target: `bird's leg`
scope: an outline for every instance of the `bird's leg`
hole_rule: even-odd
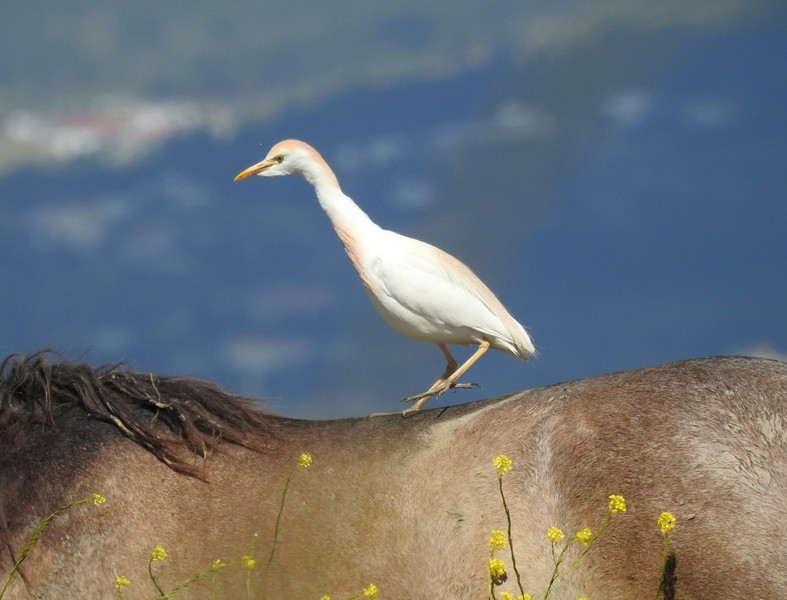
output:
[[[437,343],[446,360],[446,368],[444,372],[436,382],[426,391],[422,393],[404,398],[403,401],[408,402],[415,402],[425,397],[427,398],[438,393],[444,386],[449,377],[457,370],[458,366],[456,361],[445,344]]]
[[[487,352],[490,347],[490,342],[486,340],[482,340],[479,344],[479,346],[474,354],[468,358],[468,359],[464,364],[454,371],[452,375],[448,379],[448,383],[450,383],[450,387],[456,387],[462,384],[455,384],[456,380],[460,377],[482,356]]]
[[[479,344],[477,349],[461,367],[456,368],[456,363],[452,356],[444,344],[438,344],[446,357],[448,364],[443,376],[425,392],[406,398],[405,401],[411,401],[415,403],[403,412],[405,415],[419,410],[432,396],[438,396],[453,387],[472,387],[472,384],[457,384],[456,381],[462,375],[482,356],[486,353],[490,346],[489,341],[483,340]]]
[[[456,361],[445,344],[441,343],[437,344],[444,356],[446,360],[447,364],[446,368],[444,372],[438,380],[432,387],[448,379],[449,376],[453,374],[456,370],[458,366]]]
[[[430,387],[430,390],[438,390],[444,387],[445,384],[457,370],[457,365],[456,361],[445,344],[441,343],[437,343],[447,361],[446,369],[439,379]],[[471,388],[476,384],[468,383],[463,383],[461,384],[455,383],[456,378],[453,378],[454,383],[436,393],[439,395],[451,387],[460,388]],[[415,398],[419,399],[421,395]]]

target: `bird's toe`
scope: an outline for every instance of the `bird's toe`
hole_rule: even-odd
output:
[[[464,389],[481,388],[480,384],[476,382],[471,382],[467,383],[455,383],[450,386],[452,388]]]
[[[401,402],[408,402],[413,403],[417,402],[422,399],[434,395],[434,392],[426,392],[419,394],[402,398]]]

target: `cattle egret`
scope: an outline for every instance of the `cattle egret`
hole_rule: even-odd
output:
[[[300,174],[314,187],[319,202],[335,229],[345,250],[379,313],[388,324],[403,335],[418,340],[436,343],[447,360],[446,370],[426,392],[403,399],[414,403],[404,414],[419,410],[432,396],[438,396],[451,388],[466,388],[472,385],[456,381],[491,347],[525,360],[536,352],[527,333],[483,282],[462,262],[434,246],[378,227],[341,189],[336,176],[320,154],[308,144],[295,140],[285,140],[274,145],[265,159],[243,170],[235,178],[235,182],[253,175],[272,176]],[[446,344],[477,345],[476,351],[459,367]]]

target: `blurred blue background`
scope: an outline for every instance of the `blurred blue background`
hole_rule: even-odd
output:
[[[428,407],[468,401],[569,379],[698,356],[738,353],[785,358],[787,351],[787,138],[787,4],[767,1],[558,2],[551,3],[404,1],[382,6],[365,2],[222,3],[144,0],[122,4],[76,1],[8,5],[0,22],[0,354],[50,347],[95,364],[123,360],[130,368],[210,379],[235,392],[267,399],[270,409],[292,416],[320,418],[402,410],[400,398],[426,389],[445,367],[437,346],[408,340],[388,328],[376,314],[308,184],[296,178],[231,180],[239,170],[261,159],[275,141],[296,136],[317,147],[336,172],[344,190],[380,225],[436,244],[469,264],[529,330],[541,354],[528,364],[498,352],[488,354],[466,376],[482,389],[451,391]]]

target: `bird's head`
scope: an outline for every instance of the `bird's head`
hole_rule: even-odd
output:
[[[274,145],[268,153],[265,159],[245,169],[236,175],[233,181],[238,181],[254,175],[263,176],[277,176],[298,173],[306,176],[318,166],[326,163],[312,147],[305,143],[297,140],[285,140]]]

